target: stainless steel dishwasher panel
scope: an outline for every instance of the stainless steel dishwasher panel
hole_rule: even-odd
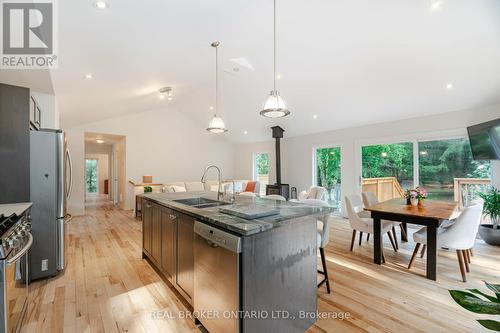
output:
[[[196,317],[210,333],[236,333],[240,331],[240,322],[238,316],[240,308],[240,294],[239,276],[241,245],[241,238],[203,223],[196,221],[194,228],[195,235],[194,250],[194,301],[193,305]]]

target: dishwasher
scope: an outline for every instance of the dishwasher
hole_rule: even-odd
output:
[[[240,301],[240,271],[241,237],[235,235],[201,222],[195,220],[194,229],[195,236],[194,247],[194,283],[193,302],[194,314],[197,320],[202,323],[206,330],[211,333],[236,333],[240,331],[239,311],[241,306]]]

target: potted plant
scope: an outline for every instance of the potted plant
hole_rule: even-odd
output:
[[[412,206],[423,205],[425,199],[427,198],[428,194],[426,190],[422,188],[418,187],[415,189],[408,189],[405,194],[405,196],[407,200],[407,204],[411,204]]]
[[[483,214],[491,218],[492,224],[481,224],[479,229],[479,233],[483,240],[487,243],[491,245],[500,245],[500,232],[499,223],[498,219],[500,215],[500,191],[496,188],[492,187],[486,192],[478,194],[484,201]]]
[[[423,206],[426,198],[427,198],[428,194],[428,192],[423,188],[417,187],[416,192],[417,190],[418,205]]]
[[[405,194],[405,196],[407,200],[407,204],[414,206],[417,206],[418,204],[419,199],[418,198],[418,191],[415,189],[408,189]]]
[[[477,289],[468,289],[467,291],[457,290],[448,290],[453,299],[462,307],[472,312],[485,315],[500,315],[500,284],[491,284],[483,281],[489,290],[495,294],[493,295],[486,294]],[[477,320],[482,326],[490,330],[500,332],[500,322],[492,319],[481,319]]]

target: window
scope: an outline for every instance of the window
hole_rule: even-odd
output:
[[[474,161],[472,155],[469,143],[466,138],[429,141],[423,141],[418,143],[419,162],[419,184],[427,189],[429,193],[429,198],[443,200],[454,200],[454,178],[490,178],[491,174],[489,161]]]
[[[337,211],[340,211],[342,198],[341,195],[341,151],[340,147],[332,147],[330,148],[319,148],[315,150],[315,185],[325,187],[327,190],[327,200],[329,204],[335,207]]]
[[[98,162],[97,159],[87,159],[85,160],[86,164],[86,172],[85,176],[86,182],[86,189],[87,193],[97,193],[98,191],[98,184],[97,180],[98,174],[97,166]]]
[[[365,181],[376,178],[395,177],[403,189],[407,189],[413,187],[414,164],[413,161],[413,142],[404,142],[402,143],[387,144],[364,146],[362,148],[362,176]]]
[[[266,185],[269,184],[269,155],[266,153],[254,153],[253,170],[253,179],[260,182],[260,195],[266,195]]]

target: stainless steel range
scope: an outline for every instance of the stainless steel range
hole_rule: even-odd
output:
[[[8,333],[20,331],[23,318],[27,310],[28,302],[28,252],[33,242],[33,238],[30,232],[31,228],[30,207],[30,203],[23,204],[8,204],[0,205],[0,298],[1,302],[0,315],[0,333]]]

